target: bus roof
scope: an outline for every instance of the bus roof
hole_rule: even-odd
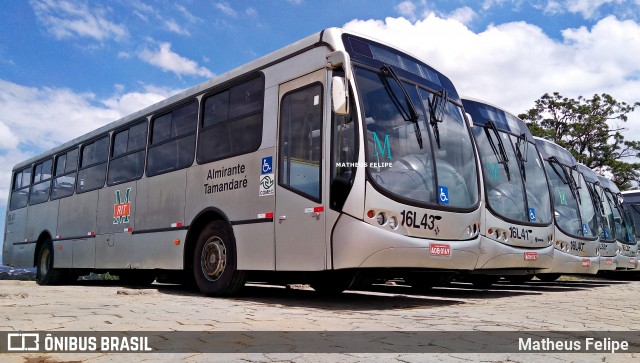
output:
[[[544,159],[548,159],[551,157],[555,157],[564,164],[569,166],[573,166],[577,164],[577,162],[573,155],[567,150],[561,146],[551,141],[537,137],[534,137],[537,146],[539,151],[542,155]]]
[[[272,65],[310,49],[317,47],[326,46],[332,51],[340,50],[346,51],[342,40],[343,34],[350,34],[368,39],[380,44],[396,49],[414,58],[419,59],[405,50],[401,50],[394,46],[368,36],[340,28],[332,27],[313,34],[282,48],[213,78],[173,96],[103,126],[19,163],[12,167],[14,171],[25,167],[39,160],[58,153],[91,139],[151,115],[185,99],[201,94],[210,89],[252,72],[257,72]],[[439,76],[451,84],[450,79],[436,70]],[[267,84],[266,87],[273,86]]]

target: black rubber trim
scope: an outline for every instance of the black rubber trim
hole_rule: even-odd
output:
[[[15,242],[13,243],[14,247],[16,245],[21,245],[34,244],[38,242],[36,241],[26,241],[24,242]]]
[[[258,218],[256,219],[241,220],[235,221],[231,221],[230,223],[232,226],[235,225],[256,224],[254,223],[269,223],[274,221],[274,219],[272,218]]]
[[[157,229],[136,230],[135,229],[130,233],[135,234],[139,234],[152,233],[163,232],[179,230],[186,230],[190,227],[187,225],[179,227],[155,228]]]
[[[86,235],[69,237],[57,238],[53,238],[52,241],[60,241],[71,240],[82,239],[91,238],[95,238],[95,234],[93,235]]]

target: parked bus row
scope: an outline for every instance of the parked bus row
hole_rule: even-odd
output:
[[[461,98],[450,79],[422,61],[390,45],[337,28],[327,29],[14,166],[3,243],[3,265],[37,268],[37,282],[42,285],[70,282],[89,272],[111,272],[132,283],[145,284],[161,277],[196,285],[204,295],[217,296],[234,294],[248,281],[279,283],[308,283],[320,293],[338,293],[367,278],[400,278],[417,287],[435,286],[458,276],[486,286],[502,276],[523,282],[534,276],[551,281],[559,275],[636,268],[637,245],[632,227],[639,203],[624,207],[616,185],[579,165],[569,152],[548,141],[534,138],[523,122],[502,109],[480,101]]]

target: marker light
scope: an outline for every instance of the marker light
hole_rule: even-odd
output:
[[[367,216],[370,218],[374,218],[375,214],[374,210],[370,210],[367,212]]]

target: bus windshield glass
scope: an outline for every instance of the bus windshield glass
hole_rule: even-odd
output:
[[[579,236],[583,235],[577,198],[574,190],[573,190],[569,180],[570,176],[566,169],[567,167],[552,158],[547,160],[545,164],[549,183],[552,190],[555,218],[557,226],[566,233],[573,235]]]
[[[363,107],[367,142],[366,163],[373,182],[381,189],[403,199],[407,199],[411,202],[457,208],[470,208],[478,203],[477,169],[471,138],[460,107],[421,86],[404,81],[394,82],[383,72],[356,67],[355,72]],[[415,110],[416,115],[406,117]]]
[[[582,222],[583,235],[593,237],[597,237],[599,232],[598,223],[597,212],[586,183],[583,174],[573,169],[571,171],[571,177],[573,178],[579,205]]]

